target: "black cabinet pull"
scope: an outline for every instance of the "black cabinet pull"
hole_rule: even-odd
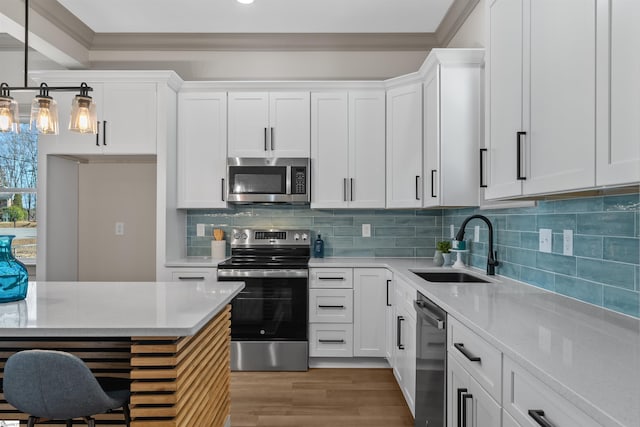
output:
[[[343,305],[318,305],[319,308],[336,308],[343,309],[346,307]]]
[[[205,280],[205,277],[203,276],[179,276],[178,278],[179,280],[192,281],[198,281]]]
[[[416,200],[420,200],[419,193],[419,180],[420,176],[417,175],[415,178],[415,194]]]
[[[401,322],[405,320],[403,316],[397,316],[397,348],[401,350],[404,350],[404,345],[400,342],[402,341],[401,336],[402,329],[401,324]]]
[[[105,119],[103,122],[103,145],[106,146],[107,144],[107,122]]]
[[[487,188],[487,184],[484,181],[484,158],[483,153],[486,154],[488,150],[485,148],[481,148],[480,151],[480,188]]]
[[[555,427],[555,426],[544,418],[545,414],[543,410],[528,410],[528,414],[532,419],[533,417],[534,421],[542,427]]]
[[[274,141],[274,129],[272,126],[270,129],[270,142],[271,150],[275,150]]]
[[[458,388],[457,391],[458,400],[457,401],[457,427],[463,427],[462,420],[462,398],[463,394],[467,392],[467,388]]]
[[[473,395],[469,393],[466,393],[462,395],[462,427],[467,427],[467,399],[473,399]]]
[[[343,201],[347,202],[347,178],[343,178]]]
[[[476,362],[480,362],[482,358],[475,356],[471,353],[465,348],[463,343],[454,343],[454,347],[464,355],[469,361]]]
[[[522,142],[522,136],[526,135],[526,132],[520,131],[518,131],[517,134],[517,180],[526,180],[526,176],[522,176],[522,169],[521,165],[522,161],[522,148],[521,150]]]
[[[438,170],[431,170],[431,196],[432,198],[436,198],[437,197],[435,193],[435,175],[437,171]]]
[[[265,152],[268,151],[267,138],[267,129],[265,126],[264,131],[264,150]]]
[[[224,201],[225,201],[225,179],[223,178],[222,177],[221,182],[221,200]]]
[[[319,280],[323,280],[338,281],[342,281],[345,279],[342,277],[318,277]]]
[[[386,306],[391,307],[392,305],[389,301],[389,289],[391,280],[387,280],[386,283]]]
[[[346,340],[342,339],[320,339],[317,341],[321,343],[332,344],[344,344]]]
[[[96,146],[100,146],[99,140],[100,138],[100,121],[97,121],[96,136]]]
[[[350,178],[350,201],[353,201],[354,199],[353,182],[353,178]]]

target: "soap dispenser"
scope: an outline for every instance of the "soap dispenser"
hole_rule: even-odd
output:
[[[316,258],[323,258],[324,256],[324,242],[321,237],[321,234],[318,234],[317,238],[314,243],[313,250],[313,256]]]

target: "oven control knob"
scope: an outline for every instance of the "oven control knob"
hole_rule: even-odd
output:
[[[303,233],[302,236],[302,240],[304,241],[308,240],[308,235],[305,233]]]
[[[297,233],[295,233],[294,236],[294,240],[296,241],[300,240],[300,235]]]

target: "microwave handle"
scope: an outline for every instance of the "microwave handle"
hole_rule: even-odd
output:
[[[286,189],[285,193],[288,195],[292,195],[292,173],[291,166],[286,166]]]
[[[224,201],[225,201],[225,180],[223,177],[221,180],[221,200]]]

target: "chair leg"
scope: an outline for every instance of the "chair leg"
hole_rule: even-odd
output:
[[[27,426],[30,427],[34,427],[36,422],[37,418],[33,416],[29,416]]]
[[[131,426],[130,425],[130,410],[128,402],[123,405],[123,411],[126,424],[127,427]]]
[[[68,420],[66,420],[66,427],[72,427],[72,420],[70,419]]]
[[[88,427],[95,427],[95,419],[91,418],[93,417],[87,416],[89,417],[85,417],[85,421],[87,422]]]

